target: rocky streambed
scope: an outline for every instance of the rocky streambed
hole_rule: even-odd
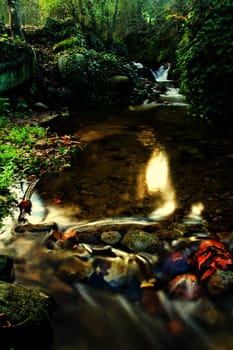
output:
[[[71,132],[78,141],[86,145],[70,167],[57,176],[44,175],[37,184],[31,198],[33,211],[24,223],[13,222],[9,231],[2,233],[1,253],[13,260],[15,281],[12,285],[21,284],[47,290],[46,295],[52,294],[55,301],[55,308],[49,317],[51,341],[47,341],[47,349],[116,349],[120,347],[126,350],[145,346],[149,349],[156,347],[173,349],[180,345],[205,349],[230,349],[232,345],[232,287],[233,283],[232,260],[232,186],[231,182],[232,160],[232,139],[230,130],[216,130],[207,125],[199,125],[187,119],[183,108],[167,106],[145,111],[122,111],[81,114],[73,114],[70,119],[59,119],[49,125],[52,131],[56,130],[60,136]],[[24,324],[28,319],[7,320],[8,311],[4,308],[2,326]],[[46,304],[46,312],[51,308]],[[7,331],[14,329],[7,326]],[[17,349],[18,343],[12,345]]]

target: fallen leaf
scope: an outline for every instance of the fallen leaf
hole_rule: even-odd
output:
[[[56,198],[53,199],[56,204],[61,204],[62,202],[63,201],[59,198],[54,197]]]

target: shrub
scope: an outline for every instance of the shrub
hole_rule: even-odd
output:
[[[181,89],[185,94],[190,105],[190,110],[192,115],[216,121],[219,120],[231,120],[233,113],[232,85],[233,77],[233,38],[232,23],[233,19],[232,6],[232,1],[228,0],[224,0],[220,2],[216,0],[205,2],[195,2],[190,13],[186,28],[186,31],[178,51],[178,65],[180,68],[180,73]]]

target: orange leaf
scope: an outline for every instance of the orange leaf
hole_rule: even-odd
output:
[[[61,204],[62,202],[63,201],[59,198],[56,197],[53,199],[56,204]]]
[[[70,238],[72,238],[76,236],[76,232],[74,231],[71,231],[64,233],[62,237],[62,239],[66,240]]]

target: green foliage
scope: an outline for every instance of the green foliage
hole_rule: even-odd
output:
[[[60,52],[69,49],[71,49],[78,46],[82,46],[82,42],[80,42],[80,40],[76,37],[72,37],[74,38],[69,38],[61,41],[61,42],[56,43],[53,47],[54,52]]]
[[[127,76],[129,81],[128,88],[129,86],[128,97],[130,94],[130,90],[134,87],[136,80],[135,70],[132,68],[124,58],[117,56],[113,54],[97,52],[93,50],[88,50],[81,48],[69,52],[69,55],[65,56],[63,64],[64,80],[65,78],[67,84],[74,89],[79,89],[79,97],[82,104],[85,101],[89,104],[98,105],[112,105],[122,103],[122,96],[113,93],[114,88],[112,85],[112,77],[117,76]],[[126,95],[125,93],[124,98],[125,100]]]
[[[40,169],[34,165],[35,159],[33,155],[35,151],[35,146],[38,139],[45,137],[46,133],[45,129],[37,126],[31,127],[27,126],[23,127],[14,127],[9,130],[9,125],[6,120],[1,118],[0,121],[2,121],[2,127],[0,133],[0,167],[1,171],[0,176],[0,188],[2,189],[6,188],[12,184],[15,179],[16,173],[22,177],[24,173],[32,164],[32,171],[36,171]]]
[[[186,28],[186,31],[178,51],[178,65],[181,69],[181,88],[186,95],[189,103],[192,115],[212,120],[228,120],[232,119],[233,107],[232,93],[233,69],[233,38],[232,23],[233,19],[232,6],[232,2],[227,0],[219,1],[212,0],[207,2],[193,2]]]
[[[184,19],[187,13],[187,0],[168,0],[164,1],[156,0],[144,0],[126,1],[120,0],[102,1],[91,1],[71,0],[67,1],[57,0],[29,0],[32,6],[28,6],[28,0],[20,0],[22,17],[23,24],[32,24],[34,17],[37,26],[39,16],[41,23],[45,23],[45,27],[37,32],[37,42],[44,44],[56,44],[55,51],[59,52],[64,49],[72,47],[74,43],[69,42],[58,43],[64,40],[73,37],[77,37],[78,45],[89,49],[93,49],[99,52],[106,50],[120,56],[129,57],[133,60],[137,60],[149,65],[153,68],[162,62],[173,62],[173,56],[182,35],[183,25]],[[75,27],[79,26],[82,33],[84,34],[82,40]],[[73,25],[69,25],[72,21]]]
[[[78,24],[72,19],[68,18],[64,20],[60,20],[48,17],[45,24],[42,28],[37,29],[34,33],[30,35],[30,40],[35,41],[39,43],[50,45],[55,45],[55,44],[59,45],[63,40],[65,45],[65,40],[77,40],[80,46],[86,46],[86,41],[85,36],[79,24]]]
[[[0,117],[0,128],[4,127],[6,124],[6,118],[1,116]]]
[[[128,52],[127,47],[123,42],[115,41],[112,44],[111,49],[111,53],[115,54],[117,56],[128,57]]]
[[[91,32],[86,33],[86,35],[87,45],[88,49],[92,49],[98,52],[102,52],[106,51],[106,47],[104,43],[97,34],[90,31]]]
[[[16,181],[31,175],[39,176],[43,172],[51,173],[58,172],[69,166],[70,159],[74,156],[74,152],[78,151],[82,147],[77,145],[77,142],[73,145],[71,137],[65,136],[64,138],[55,136],[50,138],[48,134],[48,130],[40,126],[22,126],[14,127],[7,117],[0,117],[0,217],[6,214],[12,200],[9,195],[8,188]]]
[[[5,113],[9,112],[10,108],[10,105],[9,98],[5,97],[0,97],[0,113]],[[3,122],[3,119],[2,121],[0,117],[0,128]]]
[[[141,16],[133,13],[138,11],[137,7],[131,8],[129,3],[127,9],[128,15],[125,15],[125,8],[123,7],[120,15],[119,24],[117,28],[117,32],[127,45],[130,58],[136,60],[154,68],[158,67],[162,63],[171,61],[174,68],[174,53],[180,40],[181,40],[183,32],[183,27],[187,13],[187,6],[185,0],[175,1],[164,1],[152,0],[150,1],[142,1],[143,5],[141,9]]]

